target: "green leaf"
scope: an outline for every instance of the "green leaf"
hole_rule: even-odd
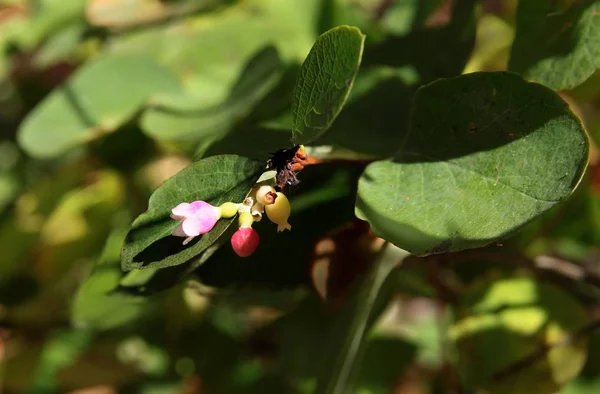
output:
[[[307,144],[314,140],[328,129],[341,110],[350,93],[361,59],[365,37],[358,28],[347,26],[341,26],[330,30],[319,37],[312,48],[301,68],[296,85],[293,102],[293,142],[299,144]]]
[[[210,232],[193,240],[187,245],[182,245],[182,238],[170,235],[180,222],[170,218],[171,209],[180,203],[201,200],[217,206],[229,201],[241,202],[250,190],[264,169],[264,163],[233,155],[220,155],[201,160],[186,168],[168,180],[154,192],[150,198],[148,210],[135,220],[127,236],[122,255],[122,264],[124,271],[136,268],[162,268],[181,264],[196,258],[210,247],[227,230],[233,219],[219,221]]]
[[[110,265],[97,267],[83,283],[76,294],[71,310],[71,319],[75,327],[98,330],[106,330],[118,327],[136,321],[147,309],[148,305],[143,298],[136,298],[112,292],[118,284],[121,277],[121,272],[118,266]]]
[[[514,74],[501,73],[476,73],[435,82],[420,89],[414,100],[409,133],[402,153],[393,160],[376,162],[369,165],[360,180],[356,209],[357,216],[368,221],[379,235],[414,254],[425,254],[479,247],[505,237],[548,209],[567,198],[578,183],[587,164],[588,140],[579,120],[555,93],[540,85],[526,82]]]
[[[247,63],[226,99],[222,103],[206,108],[198,97],[187,95],[182,92],[175,96],[163,96],[155,100],[154,107],[144,112],[141,121],[144,131],[152,137],[162,140],[201,144],[201,147],[221,138],[238,122],[247,115],[253,107],[274,87],[281,77],[283,69],[283,65],[275,48],[271,46],[267,46],[255,54]]]
[[[600,44],[600,0],[568,1],[539,0],[541,1],[520,1],[517,9],[516,34],[512,48],[509,69],[523,74],[525,78],[545,85],[556,90],[571,89],[585,81],[600,67],[600,52],[597,48]]]
[[[20,127],[18,137],[20,145],[31,155],[38,158],[48,158],[58,156],[72,147],[113,131],[134,116],[137,112],[154,94],[179,91],[179,84],[175,76],[152,61],[142,57],[119,55],[112,55],[96,60],[85,65],[63,86],[52,93],[27,116]]]
[[[131,33],[120,35],[111,42],[110,51],[129,54],[136,53],[147,55],[176,72],[187,89],[202,98],[209,106],[218,104],[225,99],[247,60],[256,52],[268,45],[273,44],[286,62],[301,62],[308,52],[316,37],[313,22],[320,7],[320,0],[301,0],[301,7],[297,1],[284,2],[271,0],[250,0],[219,8],[218,12],[198,12],[193,16],[166,24],[155,24]]]

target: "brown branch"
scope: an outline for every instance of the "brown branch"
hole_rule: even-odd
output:
[[[558,340],[552,343],[542,347],[535,352],[521,359],[498,372],[492,377],[492,381],[499,381],[532,365],[539,360],[546,356],[548,352],[554,348],[566,346],[574,343],[590,335],[596,330],[600,329],[600,320],[596,320],[591,322],[572,334],[564,336]]]

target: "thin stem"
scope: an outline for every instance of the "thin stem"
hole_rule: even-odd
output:
[[[352,391],[353,381],[352,377],[356,375],[356,369],[360,362],[363,353],[365,341],[372,317],[373,310],[376,300],[389,273],[402,261],[408,256],[408,252],[398,249],[386,242],[379,253],[370,273],[361,284],[357,292],[353,308],[348,310],[350,312],[349,321],[340,321],[341,332],[339,333],[342,338],[341,346],[336,347],[337,353],[331,366],[319,380],[316,392],[320,394],[344,394]]]

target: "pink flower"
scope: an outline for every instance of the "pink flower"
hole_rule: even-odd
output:
[[[259,245],[260,239],[259,235],[253,228],[249,227],[241,227],[234,233],[231,239],[231,244],[234,251],[238,256],[243,257],[247,257],[253,254]]]
[[[191,203],[182,203],[172,209],[171,217],[176,220],[182,220],[181,224],[173,231],[173,235],[186,238],[183,242],[184,246],[195,237],[199,235],[204,234],[210,231],[221,217],[221,209],[217,208],[206,202],[202,201],[195,201]]]

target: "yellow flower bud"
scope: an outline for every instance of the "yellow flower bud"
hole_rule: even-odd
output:
[[[226,202],[219,207],[221,213],[221,217],[226,218],[231,218],[237,214],[238,213],[238,209],[235,203],[231,202]]]

